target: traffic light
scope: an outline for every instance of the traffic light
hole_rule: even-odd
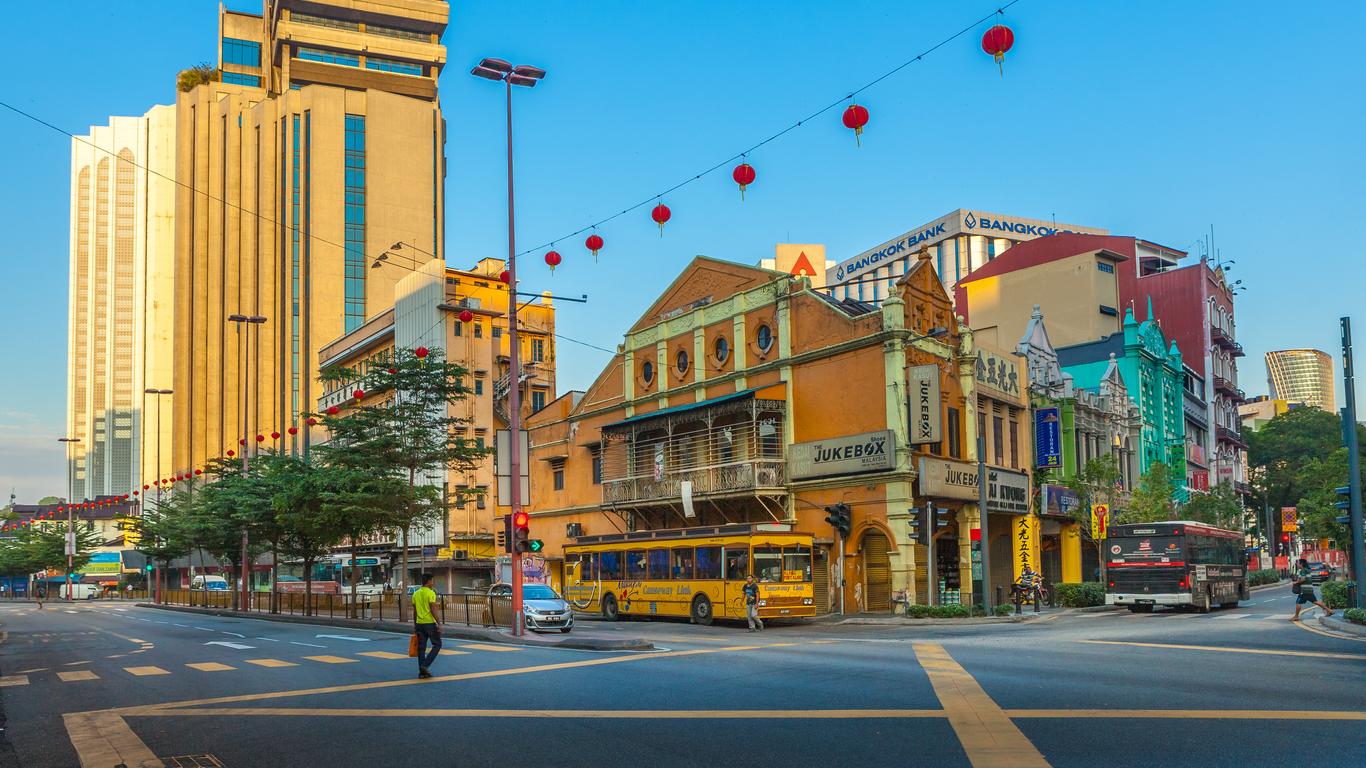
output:
[[[529,538],[529,514],[523,511],[518,511],[511,516],[512,526],[512,544],[515,552],[523,553],[531,551],[531,542]]]
[[[1343,486],[1335,488],[1335,494],[1341,497],[1341,500],[1334,502],[1334,507],[1345,513],[1336,518],[1336,522],[1343,524],[1350,524],[1350,486]]]
[[[936,530],[948,527],[951,521],[950,517],[951,513],[951,510],[943,508],[937,508],[935,511],[935,528]]]
[[[153,564],[149,563],[145,565],[145,570],[150,573],[153,569],[154,568]]]
[[[504,516],[502,519],[503,525],[502,530],[496,531],[496,547],[505,552],[511,552],[511,542],[512,538],[511,531],[511,516]]]
[[[850,507],[846,504],[841,502],[824,508],[828,513],[825,521],[837,530],[842,537],[848,537],[851,532],[851,512]]]
[[[931,537],[928,508],[910,508],[909,513],[908,524],[911,538],[914,542],[923,546],[928,546]]]
[[[529,551],[532,553],[538,553],[542,551],[544,545],[542,540],[536,539],[529,540]]]
[[[1284,532],[1281,536],[1281,554],[1288,555],[1290,552],[1290,535]]]

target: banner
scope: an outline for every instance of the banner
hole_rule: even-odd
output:
[[[941,415],[942,411],[939,369],[936,364],[913,366],[909,371],[909,391],[910,441],[912,445],[938,444],[942,440]]]
[[[1013,518],[1012,527],[1013,573],[1017,580],[1026,571],[1040,573],[1039,552],[1040,548],[1038,518],[1033,515],[1023,515]]]
[[[886,430],[815,441],[792,444],[789,453],[789,478],[793,480],[876,471],[885,471],[894,468],[896,449],[894,432]]]
[[[1040,513],[1050,515],[1071,517],[1080,506],[1081,500],[1077,492],[1064,486],[1045,484],[1040,487],[1041,498]]]
[[[1043,469],[1062,468],[1061,444],[1061,416],[1059,407],[1046,407],[1035,410],[1035,446],[1036,468]]]
[[[1287,532],[1298,532],[1298,526],[1297,507],[1281,507],[1281,513],[1282,531]]]
[[[90,561],[80,572],[85,575],[104,575],[111,574],[116,575],[122,572],[121,552],[115,551],[113,552],[95,552],[90,555]]]
[[[1091,533],[1093,540],[1100,540],[1107,538],[1108,518],[1109,509],[1107,504],[1093,504],[1091,508]]]

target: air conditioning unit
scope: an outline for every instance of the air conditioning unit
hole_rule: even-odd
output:
[[[583,536],[583,528],[582,523],[574,522],[566,524],[566,537],[571,538],[575,538]]]
[[[468,560],[469,558],[468,550],[460,549],[454,549],[452,552],[452,560]]]

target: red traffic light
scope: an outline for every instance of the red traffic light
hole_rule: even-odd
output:
[[[514,514],[512,519],[514,527],[521,528],[526,528],[529,524],[529,514],[523,511]]]
[[[1281,538],[1283,542],[1288,542],[1290,538],[1288,534],[1283,533]]]

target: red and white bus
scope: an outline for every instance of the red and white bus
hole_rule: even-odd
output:
[[[1189,521],[1166,522],[1110,526],[1104,545],[1106,557],[1106,604],[1127,606],[1132,612],[1151,612],[1156,605],[1191,608],[1208,612],[1212,606],[1236,607],[1240,601],[1248,599],[1246,554],[1241,533]]]

